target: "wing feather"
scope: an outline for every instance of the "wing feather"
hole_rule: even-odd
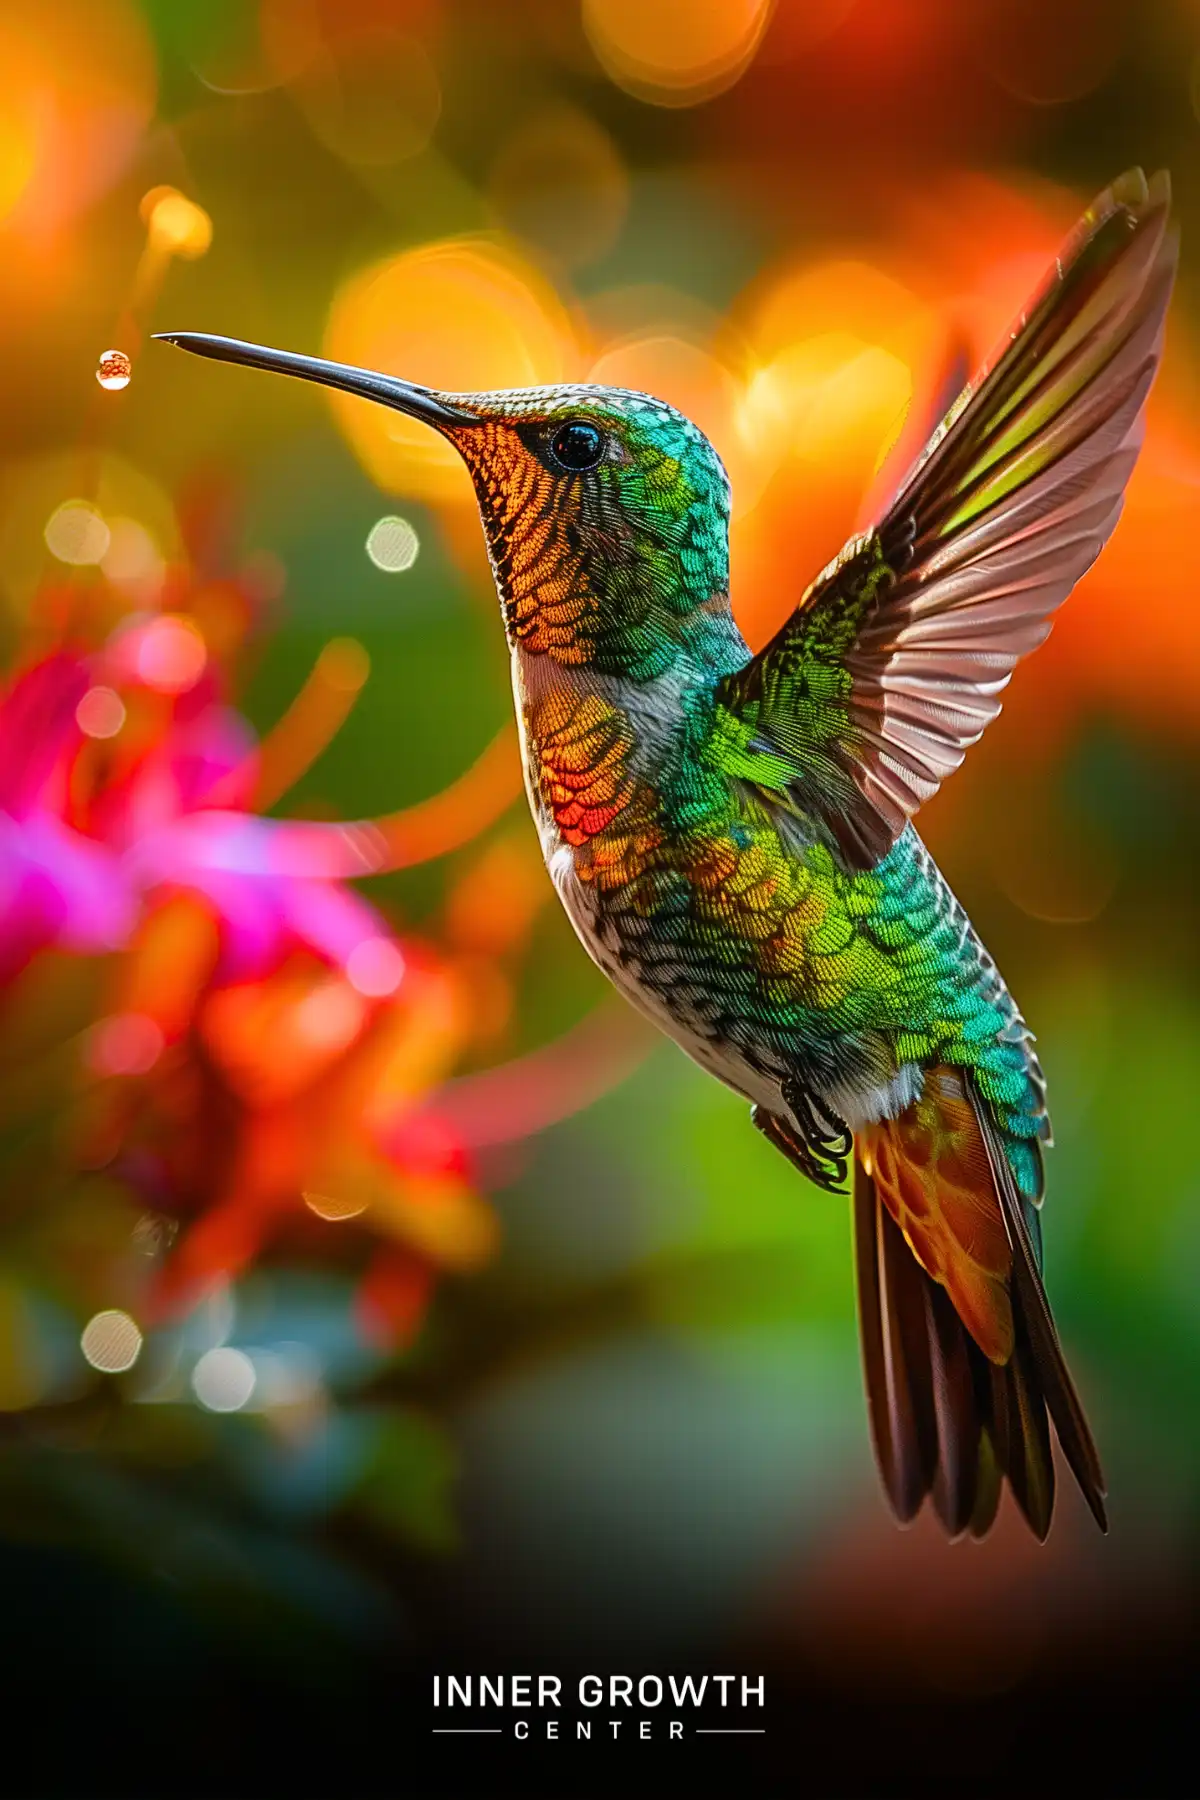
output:
[[[1117,521],[1143,432],[1145,402],[1159,362],[1178,245],[1168,228],[1169,181],[1133,171],[1090,207],[1033,300],[985,368],[952,407],[874,530],[853,540],[806,594],[792,618],[758,656],[722,684],[718,700],[743,733],[723,731],[722,744],[738,743],[739,773],[755,781],[754,755],[762,756],[761,787],[822,820],[848,860],[862,865],[877,860],[995,717],[1016,661],[1045,640],[1056,609],[1097,556]]]

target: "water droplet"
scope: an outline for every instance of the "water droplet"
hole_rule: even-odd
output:
[[[131,379],[131,360],[125,352],[115,349],[110,349],[103,352],[98,361],[96,372],[96,379],[101,387],[110,391],[118,391],[128,386]]]

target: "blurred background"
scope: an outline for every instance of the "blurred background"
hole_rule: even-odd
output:
[[[428,1737],[428,1669],[767,1669],[770,1731],[722,1779],[805,1778],[812,1793],[1004,1792],[1059,1753],[1100,1792],[1151,1769],[1195,1688],[1200,1506],[1200,1209],[1192,1141],[1197,1097],[1197,602],[1200,4],[1187,0],[309,0],[8,0],[0,13],[0,630],[0,1541],[14,1713],[34,1693],[58,1710],[55,1729],[27,1743],[29,1792],[392,1792]],[[1101,1541],[1071,1488],[1041,1549],[1007,1506],[987,1543],[947,1546],[927,1518],[898,1533],[877,1492],[860,1389],[847,1207],[802,1185],[727,1095],[613,1000],[553,902],[519,788],[504,642],[467,477],[442,442],[381,408],[168,352],[148,332],[197,328],[329,355],[459,390],[586,378],[652,390],[687,410],[715,440],[734,481],[734,608],[757,645],[900,473],[963,374],[991,348],[1091,195],[1132,162],[1173,170],[1184,262],[1146,444],[1117,536],[1013,685],[1003,716],[919,823],[1037,1030],[1056,1126],[1046,1217],[1049,1289],[1109,1470],[1113,1534]],[[463,1792],[448,1765],[411,1791]],[[571,1762],[577,1792],[604,1760]]]

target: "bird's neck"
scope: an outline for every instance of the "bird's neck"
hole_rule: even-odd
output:
[[[607,486],[578,488],[568,504],[540,491],[527,458],[508,482],[498,482],[487,466],[473,469],[489,556],[510,645],[567,668],[586,668],[598,675],[648,683],[664,676],[690,683],[706,671],[716,680],[747,656],[729,609],[728,511],[686,489],[678,505],[629,509]]]
[[[713,710],[715,686],[722,676],[745,661],[747,651],[726,610],[726,627],[701,634],[694,648],[683,647],[660,673],[640,680],[531,653],[518,642],[513,651],[514,698],[523,741],[527,783],[535,811],[568,844],[577,847],[605,839],[621,841],[653,829],[651,816],[659,809],[661,798],[694,759]]]

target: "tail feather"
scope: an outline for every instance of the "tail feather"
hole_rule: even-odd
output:
[[[1074,1384],[1067,1369],[1040,1273],[1040,1260],[1033,1241],[1027,1211],[993,1126],[983,1117],[983,1136],[1013,1252],[1013,1281],[1016,1306],[1022,1320],[1030,1361],[1067,1461],[1102,1531],[1108,1529],[1104,1503],[1105,1483],[1099,1455]],[[1040,1236],[1040,1222],[1034,1214],[1034,1228]]]
[[[867,1388],[873,1435],[881,1474],[894,1512],[903,1523],[913,1519],[929,1489],[937,1459],[937,1427],[933,1407],[934,1391],[925,1334],[923,1298],[906,1265],[916,1266],[899,1232],[881,1207],[856,1204],[860,1306],[863,1349],[869,1373]],[[856,1161],[856,1190],[871,1179]]]
[[[998,1510],[1003,1484],[1003,1472],[990,1436],[981,1433],[979,1467],[973,1508],[966,1527],[970,1535],[977,1539],[984,1537],[993,1524]]]
[[[934,1508],[950,1535],[956,1537],[966,1530],[978,1511],[986,1514],[989,1525],[999,1498],[999,1483],[990,1511],[982,1504],[988,1484],[980,1479],[986,1468],[981,1452],[984,1439],[976,1376],[968,1350],[969,1339],[944,1290],[928,1280],[917,1268],[928,1320],[931,1371],[940,1450],[935,1467],[932,1489]]]
[[[1055,1495],[1055,1478],[1043,1386],[1039,1378],[1039,1368],[1022,1335],[1007,1369],[1005,1386],[1008,1414],[1008,1477],[1015,1496],[1034,1533],[1043,1541],[1049,1531]]]
[[[1066,1457],[1097,1521],[1105,1530],[1104,1481],[1099,1459],[1053,1325],[1019,1192],[987,1111],[958,1072],[944,1071],[923,1116],[873,1128],[856,1148],[854,1201],[861,1333],[869,1413],[879,1467],[891,1507],[901,1521],[911,1520],[928,1496],[949,1535],[984,1536],[995,1517],[1005,1480],[1036,1537],[1045,1539],[1054,1509],[1055,1481],[1049,1426],[1052,1418]],[[949,1217],[961,1216],[963,1100],[967,1098],[987,1155],[977,1163],[986,1191],[977,1196],[1002,1218],[1012,1260],[1002,1284],[1004,1330],[974,1330],[977,1283],[960,1313],[956,1264],[965,1254],[939,1216],[938,1153],[918,1167],[912,1159],[930,1144],[928,1107],[944,1105],[958,1135],[952,1152]],[[924,1184],[921,1246],[936,1250],[936,1276],[928,1271],[896,1217],[911,1218],[917,1176]],[[896,1191],[908,1195],[908,1207],[897,1202]]]

